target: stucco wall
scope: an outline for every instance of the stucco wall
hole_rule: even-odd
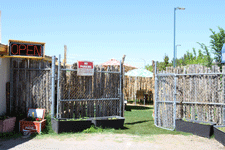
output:
[[[10,80],[10,59],[8,58],[0,58],[0,115],[4,114],[6,111],[6,82],[9,82]]]

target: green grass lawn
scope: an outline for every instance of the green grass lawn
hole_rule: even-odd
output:
[[[130,111],[125,111],[125,120],[124,129],[114,130],[114,133],[121,133],[139,135],[144,135],[163,134],[179,134],[186,135],[190,135],[192,134],[182,132],[172,131],[159,128],[154,125],[154,121],[152,116],[153,110],[153,106],[143,107],[145,106],[128,106],[130,105],[126,106],[132,110]]]
[[[87,129],[82,132],[78,133],[65,133],[57,134],[52,130],[51,125],[51,118],[49,115],[45,118],[47,119],[46,126],[41,135],[37,134],[34,134],[31,136],[39,138],[46,137],[59,137],[64,138],[62,137],[78,136],[82,135],[85,133],[110,133],[125,134],[140,135],[149,136],[147,135],[164,134],[174,134],[191,135],[193,134],[182,132],[172,131],[164,129],[159,128],[154,125],[154,121],[152,116],[153,110],[153,106],[134,106],[128,105],[127,107],[131,109],[131,111],[125,111],[125,119],[124,128],[122,129],[107,129],[97,128],[93,126],[91,128]],[[21,136],[21,133],[10,134],[6,133],[8,134],[0,134],[1,139],[2,138],[10,138]]]
[[[82,133],[113,133],[126,134],[141,135],[145,135],[164,134],[174,134],[191,135],[190,133],[180,132],[167,130],[159,128],[154,125],[154,121],[152,115],[153,111],[153,107],[152,105],[148,106],[136,106],[128,105],[127,108],[132,110],[130,111],[125,111],[125,119],[124,128],[122,129],[107,129],[97,128],[93,126],[90,128],[83,131]],[[43,134],[47,134],[54,135],[56,134],[51,128],[50,126],[47,126],[48,130],[44,129]],[[64,135],[73,134],[75,133],[63,133],[60,135]]]

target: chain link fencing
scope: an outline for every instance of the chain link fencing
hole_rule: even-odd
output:
[[[77,63],[74,63],[71,69],[64,68],[60,70],[59,85],[57,89],[58,93],[58,109],[57,116],[60,118],[78,118],[93,117],[116,116],[121,116],[121,79],[122,77],[118,67],[101,68],[98,66],[94,67],[94,76],[77,76]]]
[[[155,80],[155,125],[159,127],[173,130],[175,127],[175,119],[179,119],[182,118],[192,120],[196,120],[206,122],[213,122],[218,125],[222,125],[225,121],[224,116],[225,109],[224,98],[224,76],[225,70],[224,66],[221,73],[219,66],[212,66],[211,69],[203,66],[197,65],[192,65],[188,67],[178,68],[167,68],[165,72],[156,73]]]

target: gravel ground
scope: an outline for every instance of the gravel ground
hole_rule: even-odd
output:
[[[191,149],[200,150],[216,150],[225,149],[225,147],[214,139],[209,139],[193,135],[192,136],[176,135],[165,135],[143,136],[137,136],[121,134],[85,134],[75,137],[70,137],[52,138],[51,137],[38,139],[37,138],[29,139],[25,139],[21,138],[4,141],[0,141],[0,149],[21,150],[21,149],[26,150],[38,150],[42,149],[61,150],[69,150],[73,149],[80,150],[89,150],[93,149],[102,150],[132,150],[140,149],[143,150],[148,149],[165,150],[163,149],[172,150],[193,150]]]

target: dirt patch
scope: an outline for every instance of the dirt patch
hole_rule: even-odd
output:
[[[51,138],[35,139],[26,140],[21,138],[8,140],[9,141],[0,142],[0,149],[9,149],[13,150],[22,149],[26,150],[31,149],[57,149],[61,150],[72,149],[95,149],[102,150],[109,149],[109,150],[113,149],[130,150],[139,149],[143,150],[148,149],[157,149],[162,150],[160,149],[187,150],[194,149],[198,150],[202,149],[207,150],[216,150],[225,149],[223,145],[218,142],[214,139],[209,139],[192,135],[194,136],[172,135],[163,135],[143,136],[139,136],[120,134],[85,134],[85,135],[74,137],[66,138],[66,135],[63,139]]]

